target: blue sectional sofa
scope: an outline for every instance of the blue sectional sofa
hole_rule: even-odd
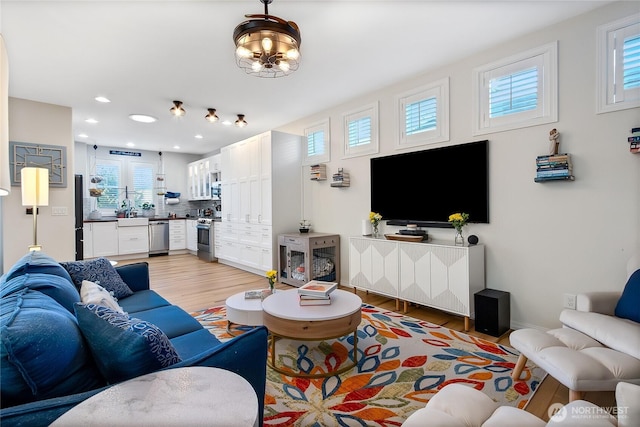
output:
[[[0,385],[1,397],[0,422],[1,426],[45,426],[82,401],[118,382],[157,370],[189,366],[207,366],[227,369],[244,377],[256,391],[260,410],[259,419],[262,426],[266,377],[267,331],[264,327],[256,328],[225,343],[220,342],[185,311],[173,305],[149,288],[149,264],[142,262],[113,268],[105,258],[81,262],[59,263],[41,252],[30,252],[15,264],[0,280]],[[78,284],[83,279],[118,280],[126,296],[118,298],[117,303],[126,313],[117,312],[98,304],[82,304]]]

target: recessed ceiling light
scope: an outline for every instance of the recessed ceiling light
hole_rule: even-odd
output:
[[[136,145],[132,142],[128,142],[125,144],[129,147],[133,147]]]
[[[107,98],[103,96],[98,96],[94,98],[97,102],[105,103],[109,103],[111,102],[110,99]]]
[[[232,122],[228,120],[225,120],[221,123],[224,125],[229,126],[233,123]]]
[[[147,115],[141,114],[133,114],[129,115],[130,119],[138,122],[147,123],[152,123],[158,120],[157,119],[157,118]]]
[[[93,118],[89,118],[85,120],[86,123],[95,124],[99,123],[98,120],[97,120]]]
[[[180,146],[176,145],[172,147],[175,149],[180,149]]]
[[[199,134],[196,134],[194,137],[197,139],[203,139],[203,135]]]
[[[83,133],[79,134],[78,133],[78,137],[83,138],[87,138],[88,136],[87,134]]]

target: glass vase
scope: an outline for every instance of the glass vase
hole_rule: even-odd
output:
[[[373,238],[377,238],[380,237],[379,234],[379,224],[372,224],[372,236]]]
[[[454,242],[455,246],[464,246],[464,238],[462,233],[462,229],[460,228],[461,229],[456,229],[456,233],[455,235]]]

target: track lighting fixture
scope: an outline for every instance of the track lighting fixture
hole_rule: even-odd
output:
[[[210,108],[208,108],[208,113],[205,117],[205,118],[208,122],[213,123],[217,122],[219,119],[219,118],[216,114],[216,109]]]
[[[180,101],[174,100],[173,102],[174,106],[170,110],[170,111],[173,115],[177,117],[181,117],[185,115],[186,111],[181,106],[183,103]]]
[[[299,28],[295,22],[285,20],[268,14],[268,5],[274,0],[260,0],[264,5],[264,14],[249,14],[245,15],[249,20],[243,22],[236,27],[233,34],[233,38],[236,46],[236,61],[238,66],[248,74],[260,77],[278,77],[285,76],[298,69],[300,58],[300,52],[301,38]]]
[[[238,119],[235,122],[235,126],[242,128],[246,126],[248,124],[244,118],[246,116],[243,114],[239,114],[237,115]]]

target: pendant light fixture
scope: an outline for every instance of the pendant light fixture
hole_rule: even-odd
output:
[[[235,122],[235,126],[242,128],[248,125],[247,121],[244,119],[245,115],[243,114],[237,114],[238,118]]]
[[[180,101],[174,100],[173,102],[174,106],[170,110],[170,111],[173,115],[177,117],[181,117],[185,115],[186,111],[181,107],[183,103]]]
[[[260,77],[277,77],[286,76],[299,68],[301,38],[298,26],[292,22],[268,14],[268,5],[274,0],[260,0],[264,5],[264,14],[249,14],[245,15],[249,20],[243,22],[236,27],[233,34],[233,38],[236,46],[236,61],[238,66],[248,74]]]
[[[219,118],[216,114],[216,109],[210,108],[208,108],[208,113],[205,117],[205,118],[208,122],[213,123],[217,122],[219,119]]]

